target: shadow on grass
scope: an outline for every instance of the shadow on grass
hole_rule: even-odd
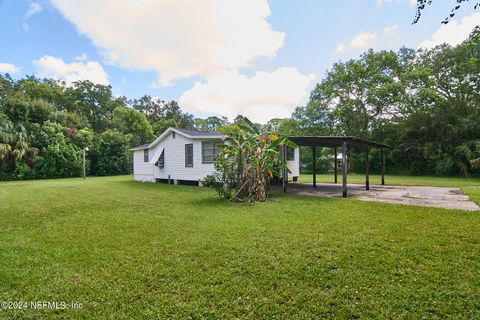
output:
[[[284,204],[288,206],[295,205],[295,203],[304,203],[306,202],[314,204],[326,203],[330,203],[337,200],[326,197],[318,197],[303,195],[290,194],[277,191],[272,191],[266,201],[262,202],[247,202],[229,201],[229,200],[218,196],[214,190],[211,190],[211,192],[208,196],[191,200],[189,203],[193,205],[204,206],[215,208],[226,207],[226,208],[245,207],[253,207],[261,205],[267,205]]]
[[[150,189],[154,189],[177,190],[181,190],[183,191],[192,189],[194,193],[195,189],[193,188],[198,188],[198,186],[188,185],[177,185],[165,183],[157,182],[158,183],[146,182],[138,181],[131,179],[133,180],[125,180],[111,181],[111,183],[116,184],[120,184],[126,186],[131,186],[144,187]]]
[[[224,198],[219,197],[215,192],[215,191],[211,190],[211,194],[209,196],[195,199],[193,199],[187,203],[194,205],[195,206],[207,206],[213,208],[227,207],[236,205],[236,203],[233,203]]]
[[[260,205],[275,205],[283,202],[286,205],[295,205],[295,203],[306,203],[306,202],[314,204],[326,203],[330,203],[337,200],[330,198],[305,195],[300,195],[292,193],[284,193],[280,188],[272,188],[268,199],[264,202],[240,202],[230,201],[219,196],[213,189],[206,188],[201,188],[197,186],[181,185],[174,185],[162,183],[141,182],[133,180],[118,180],[111,183],[120,184],[126,187],[136,187],[140,189],[150,190],[155,189],[159,191],[172,192],[176,192],[180,191],[195,194],[195,197],[189,198],[187,202],[195,207],[223,208],[252,207]]]

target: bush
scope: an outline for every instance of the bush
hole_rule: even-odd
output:
[[[57,142],[51,144],[46,148],[44,150],[41,155],[37,157],[33,175],[38,178],[49,178],[72,177],[80,176],[82,164],[82,151],[72,144],[66,144],[60,133]]]
[[[91,166],[90,173],[97,176],[112,175],[125,174],[130,172],[132,162],[131,155],[129,151],[129,140],[127,136],[115,130],[108,130],[96,136],[95,136],[92,149],[89,155]]]
[[[211,188],[215,190],[219,196],[224,198],[229,199],[231,198],[235,189],[233,184],[224,179],[222,179],[218,173],[214,173],[216,174],[206,176],[202,182],[203,186]]]

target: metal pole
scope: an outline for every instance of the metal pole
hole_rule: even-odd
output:
[[[314,145],[312,148],[312,154],[313,162],[312,166],[313,178],[313,187],[316,188],[316,148]]]
[[[343,193],[343,197],[347,197],[348,192],[347,187],[347,143],[344,141],[342,145],[342,175]]]
[[[284,158],[285,162],[287,162],[287,158],[288,148],[287,146],[284,146]],[[285,170],[285,184],[288,185],[288,166]]]
[[[85,181],[86,177],[86,150],[87,149],[83,148],[83,178]]]
[[[385,171],[385,154],[384,149],[381,149],[381,185],[385,185],[385,177],[384,179]]]
[[[337,183],[338,181],[337,174],[338,176],[338,171],[337,154],[337,147],[335,147],[334,150],[334,183]]]
[[[284,167],[282,170],[282,183],[283,191],[286,192],[286,184],[285,173],[286,169]],[[285,152],[285,146],[281,146],[281,156],[284,161],[286,161]]]
[[[365,186],[366,190],[368,190],[370,189],[369,184],[369,149],[367,146],[366,151],[366,155],[365,172],[366,177],[365,184],[366,184]]]

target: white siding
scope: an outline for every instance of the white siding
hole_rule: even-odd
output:
[[[289,179],[292,177],[299,177],[300,173],[300,163],[299,161],[300,157],[299,152],[299,148],[295,148],[294,151],[294,160],[287,160],[287,165],[291,173],[287,174],[289,175]]]
[[[133,155],[134,167],[134,180],[143,181],[155,182],[155,179],[162,179],[185,180],[195,181],[202,180],[206,176],[214,173],[214,163],[202,163],[202,141],[208,141],[213,139],[191,139],[177,133],[174,139],[171,132],[153,148],[149,150],[149,162],[144,162],[144,150],[135,150]],[[287,165],[290,171],[289,178],[299,176],[299,149],[295,147],[294,156],[294,160],[287,161]],[[185,167],[185,144],[193,143],[193,167]],[[162,151],[164,149],[164,167],[160,168],[154,165]]]
[[[163,140],[151,151],[154,156],[152,159],[158,159],[158,157],[164,148],[165,163],[164,168],[154,167],[154,179],[167,179],[170,174],[170,179],[177,180],[186,180],[197,181],[214,172],[214,163],[203,164],[201,154],[202,139],[190,139],[177,133],[174,139],[171,133]],[[185,167],[185,144],[189,144],[193,144],[193,167]]]
[[[138,181],[143,181],[154,182],[153,174],[154,166],[154,165],[148,162],[144,162],[144,151],[142,150],[136,150],[133,154],[133,167],[134,179]],[[152,155],[151,150],[149,156],[150,158]]]

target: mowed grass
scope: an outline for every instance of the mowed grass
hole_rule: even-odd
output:
[[[229,204],[217,199],[213,192],[203,188],[133,182],[130,177],[96,178],[0,183],[0,292],[2,301],[50,301],[83,303],[81,310],[12,310],[0,309],[0,319],[77,319],[226,318],[311,318],[364,319],[377,318],[410,319],[480,319],[480,213],[364,202],[352,199],[305,197],[277,194],[270,202],[254,205]]]
[[[385,177],[385,183],[388,185],[417,186],[450,187],[459,187],[457,188],[472,186],[480,186],[480,178],[445,177],[415,176],[387,175]],[[365,182],[365,175],[361,174],[349,173],[347,177],[347,183],[364,184]],[[334,183],[334,173],[330,174],[317,174],[316,179],[318,183]],[[380,175],[372,174],[369,176],[370,184],[375,185],[380,185],[381,181]],[[300,179],[301,182],[310,183],[314,180],[312,174],[301,174]],[[342,183],[342,175],[340,170],[338,173],[338,183]]]
[[[480,186],[473,186],[469,187],[465,187],[461,188],[461,191],[469,196],[470,199],[480,205]]]

